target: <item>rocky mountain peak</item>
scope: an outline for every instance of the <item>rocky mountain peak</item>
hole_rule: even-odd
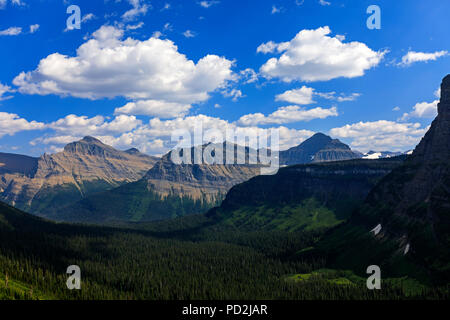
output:
[[[280,164],[285,165],[301,164],[305,163],[344,160],[352,159],[361,157],[361,155],[352,151],[350,147],[337,139],[333,139],[329,136],[322,133],[316,133],[299,145],[280,152]]]
[[[116,155],[117,151],[113,148],[109,146],[104,144],[99,140],[91,136],[87,136],[82,139],[68,144],[64,148],[64,152],[69,153],[74,153],[87,155],[102,156],[107,155],[112,156]]]
[[[449,74],[442,80],[441,87],[441,93],[440,102],[438,105],[438,114],[440,115],[444,113],[449,114],[450,114],[450,74]]]
[[[447,75],[443,80],[441,86],[441,96],[440,101],[438,104],[438,115],[433,122],[429,130],[413,152],[410,160],[413,162],[435,162],[435,161],[444,163],[448,162],[450,155],[450,75]]]
[[[89,143],[104,144],[101,141],[94,137],[90,136],[86,136],[81,140],[80,141],[84,142]]]
[[[141,152],[136,148],[131,148],[124,151],[124,152],[128,154],[138,154]]]

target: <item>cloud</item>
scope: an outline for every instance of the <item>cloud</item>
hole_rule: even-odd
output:
[[[95,19],[97,17],[92,13],[87,13],[89,14],[85,14],[82,18],[81,21],[82,23],[85,22]]]
[[[309,121],[315,119],[323,119],[332,116],[338,116],[337,107],[326,109],[319,107],[307,110],[298,106],[286,106],[279,108],[274,112],[267,116],[261,113],[248,114],[243,116],[239,119],[239,124],[244,125],[254,125],[277,124],[282,124],[303,121]]]
[[[187,38],[191,38],[195,37],[195,33],[194,32],[190,30],[186,30],[184,33],[183,31],[183,35]]]
[[[271,14],[273,14],[280,13],[282,8],[277,8],[274,4],[272,7]]]
[[[161,118],[171,118],[182,117],[186,115],[191,107],[191,105],[178,103],[168,102],[157,100],[141,100],[136,102],[130,102],[120,108],[116,108],[114,112],[116,114],[125,114],[144,115]]]
[[[406,121],[411,118],[433,118],[437,116],[437,104],[439,103],[439,99],[429,103],[427,102],[420,102],[413,106],[412,111],[408,113],[404,113],[402,117],[398,120],[402,121]]]
[[[111,98],[120,96],[135,100],[140,99],[146,100],[150,99],[189,104],[204,101],[209,98],[209,93],[224,87],[227,82],[233,78],[233,73],[231,69],[233,62],[223,57],[208,54],[196,62],[188,60],[186,56],[178,52],[178,48],[172,41],[153,38],[142,41],[129,38],[122,40],[123,30],[110,26],[103,26],[93,34],[93,38],[81,45],[77,50],[76,56],[72,57],[56,53],[52,54],[41,60],[37,68],[33,71],[20,73],[13,81],[14,85],[18,86],[21,93],[45,95],[52,94],[92,99]]]
[[[421,62],[434,61],[441,57],[448,55],[448,51],[437,51],[433,53],[427,53],[421,52],[409,51],[407,54],[402,57],[402,61],[396,65],[401,66],[409,66],[416,62]]]
[[[142,28],[144,26],[144,22],[139,22],[138,24],[132,25],[127,25],[126,28],[128,30],[134,30]]]
[[[295,89],[286,91],[282,94],[278,94],[275,99],[277,101],[284,101],[300,105],[306,105],[314,103],[313,98],[314,93],[314,89],[309,87],[303,86],[299,89]]]
[[[18,35],[22,33],[22,28],[20,27],[10,27],[10,28],[0,31],[0,36],[14,36]]]
[[[277,44],[273,42],[269,42],[259,46],[257,51],[267,53],[273,52],[282,53],[279,58],[270,58],[260,69],[260,73],[265,77],[269,79],[274,78],[280,78],[283,82],[300,81],[314,81],[329,80],[341,77],[352,78],[364,75],[365,71],[378,65],[386,52],[384,51],[372,51],[366,44],[356,41],[344,43],[344,37],[340,36],[330,37],[331,29],[327,26],[312,30],[302,30],[290,41]]]
[[[21,0],[10,0],[9,2],[13,5],[22,6],[26,4]],[[0,0],[0,10],[5,8],[8,2],[8,0]]]
[[[441,88],[439,87],[434,93],[435,97],[440,98],[441,94]]]
[[[233,88],[234,89],[227,90],[227,89],[222,91],[222,94],[226,97],[231,98],[233,102],[235,102],[239,99],[245,97],[243,94],[241,90]]]
[[[30,122],[23,118],[21,118],[16,114],[4,112],[0,112],[0,138],[6,135],[10,135],[11,136],[18,132],[24,131],[35,130],[40,130],[45,128],[45,124],[40,122],[32,121]]]
[[[123,19],[127,21],[133,20],[137,17],[141,15],[145,15],[150,7],[148,4],[144,4],[142,0],[128,0],[128,1],[132,7],[133,8],[125,12],[122,16]]]
[[[261,44],[261,45],[257,47],[257,53],[265,53],[263,54],[269,53],[273,53],[278,47],[280,45],[272,41],[269,41],[269,42]]]
[[[242,70],[239,72],[241,80],[242,80],[244,84],[254,83],[254,82],[258,81],[258,75],[254,70],[250,68],[245,68],[247,69]]]
[[[12,98],[12,96],[3,96],[7,93],[9,93],[16,92],[10,86],[6,85],[4,85],[0,83],[0,101],[5,100]]]
[[[29,28],[29,32],[33,34],[33,33],[37,32],[37,31],[40,27],[40,25],[38,24],[32,24],[34,25],[30,25]]]
[[[402,151],[412,149],[421,139],[428,129],[428,127],[422,129],[419,123],[401,123],[384,120],[369,122],[360,122],[352,124],[348,124],[342,127],[331,129],[329,132],[331,136],[338,138],[351,140],[351,147],[362,152],[366,152],[370,150],[383,151]]]
[[[165,29],[163,30],[172,31],[173,29],[173,28],[171,24],[169,23],[165,23],[163,28]]]
[[[135,116],[121,115],[116,116],[114,119],[108,122],[104,117],[99,115],[91,118],[84,116],[79,116],[71,114],[47,125],[47,127],[56,131],[60,134],[75,136],[96,135],[103,135],[127,132],[136,128],[143,123],[142,121],[135,118]]]
[[[219,4],[220,2],[221,1],[217,1],[211,0],[213,1],[201,1],[200,0],[199,5],[204,8],[208,8],[216,4]]]
[[[319,0],[319,4],[323,6],[327,6],[331,5],[331,3],[324,0]]]
[[[154,118],[145,124],[132,117],[121,115],[110,121],[101,116],[91,117],[70,115],[45,126],[55,131],[53,135],[40,137],[31,141],[30,145],[49,145],[49,150],[59,150],[61,146],[81,138],[86,135],[91,135],[116,148],[126,149],[134,146],[147,153],[159,155],[166,153],[175,146],[175,141],[170,141],[174,130],[182,129],[186,130],[192,134],[196,128],[201,127],[205,133],[210,129],[219,130],[225,138],[227,130],[233,130],[236,134],[248,136],[263,136],[269,134],[270,128],[260,128],[253,126],[240,126],[235,122],[231,123],[219,118],[201,115],[165,120]],[[314,134],[314,131],[291,129],[281,126],[275,129],[279,129],[280,141],[279,149],[283,150],[298,144]],[[210,142],[211,137],[204,136],[203,143]]]
[[[278,94],[275,99],[277,101],[284,101],[300,105],[306,105],[314,103],[313,96],[318,96],[325,99],[330,100],[339,101],[337,102],[353,101],[357,99],[360,95],[359,93],[353,93],[349,95],[346,95],[342,93],[338,95],[334,92],[330,92],[324,93],[316,92],[314,88],[303,86],[299,89],[294,89],[286,91],[282,94]]]
[[[400,107],[397,106],[393,108],[392,111],[400,111]]]
[[[318,93],[314,93],[317,95],[328,100],[334,100],[340,102],[355,101],[357,98],[361,96],[361,94],[359,93],[352,93],[349,95],[347,95],[343,93],[341,93],[338,95],[334,92],[321,93],[317,92]]]

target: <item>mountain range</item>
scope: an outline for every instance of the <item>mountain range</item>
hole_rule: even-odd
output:
[[[63,151],[53,154],[45,154],[38,158],[12,154],[0,153],[0,199],[20,209],[37,214],[44,214],[49,209],[55,209],[76,201],[90,194],[116,187],[122,184],[138,180],[155,164],[158,158],[146,155],[134,149],[120,151],[113,148],[92,137],[85,137],[84,139],[66,145]]]
[[[12,154],[0,154],[0,199],[20,209],[42,216],[58,220],[83,221],[131,220],[135,221],[161,219],[192,213],[198,213],[220,203],[229,189],[233,186],[260,174],[262,167],[261,163],[249,164],[250,149],[233,146],[236,160],[240,155],[247,161],[243,164],[174,164],[171,159],[174,150],[160,158],[144,155],[134,148],[124,151],[117,150],[92,137],[86,137],[81,140],[66,145],[64,151],[49,155],[45,154],[38,158]],[[321,133],[317,133],[297,146],[279,153],[280,165],[284,165],[335,161],[359,158],[361,154],[351,151],[350,147]],[[218,147],[211,144],[201,146],[202,152],[207,148]],[[171,209],[167,209],[170,201],[170,205],[178,203]],[[191,148],[191,160],[193,160],[194,148]],[[223,146],[225,160],[226,142]],[[171,213],[163,214],[164,210]]]

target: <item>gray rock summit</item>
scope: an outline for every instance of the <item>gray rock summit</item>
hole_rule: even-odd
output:
[[[297,146],[284,151],[281,151],[279,155],[281,165],[289,165],[302,164],[316,162],[339,161],[360,158],[360,154],[352,151],[350,147],[337,139],[334,139],[322,133],[317,133]]]

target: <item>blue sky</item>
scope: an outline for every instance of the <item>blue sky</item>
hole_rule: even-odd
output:
[[[323,132],[350,144],[353,149],[404,151],[412,148],[418,143],[436,114],[437,92],[441,79],[450,72],[449,2],[444,0],[384,1],[331,0],[175,1],[117,0],[74,1],[52,0],[0,0],[0,151],[37,155],[47,152],[57,152],[67,143],[90,134],[120,149],[136,147],[149,154],[160,154],[168,151],[172,130],[183,128],[191,130],[194,124],[201,122],[204,128],[233,128],[246,132],[262,132],[270,128],[280,128],[281,149],[296,145],[315,132]],[[68,30],[66,9],[74,3],[81,9],[81,29]],[[381,29],[368,29],[366,8],[375,3],[381,10]]]

